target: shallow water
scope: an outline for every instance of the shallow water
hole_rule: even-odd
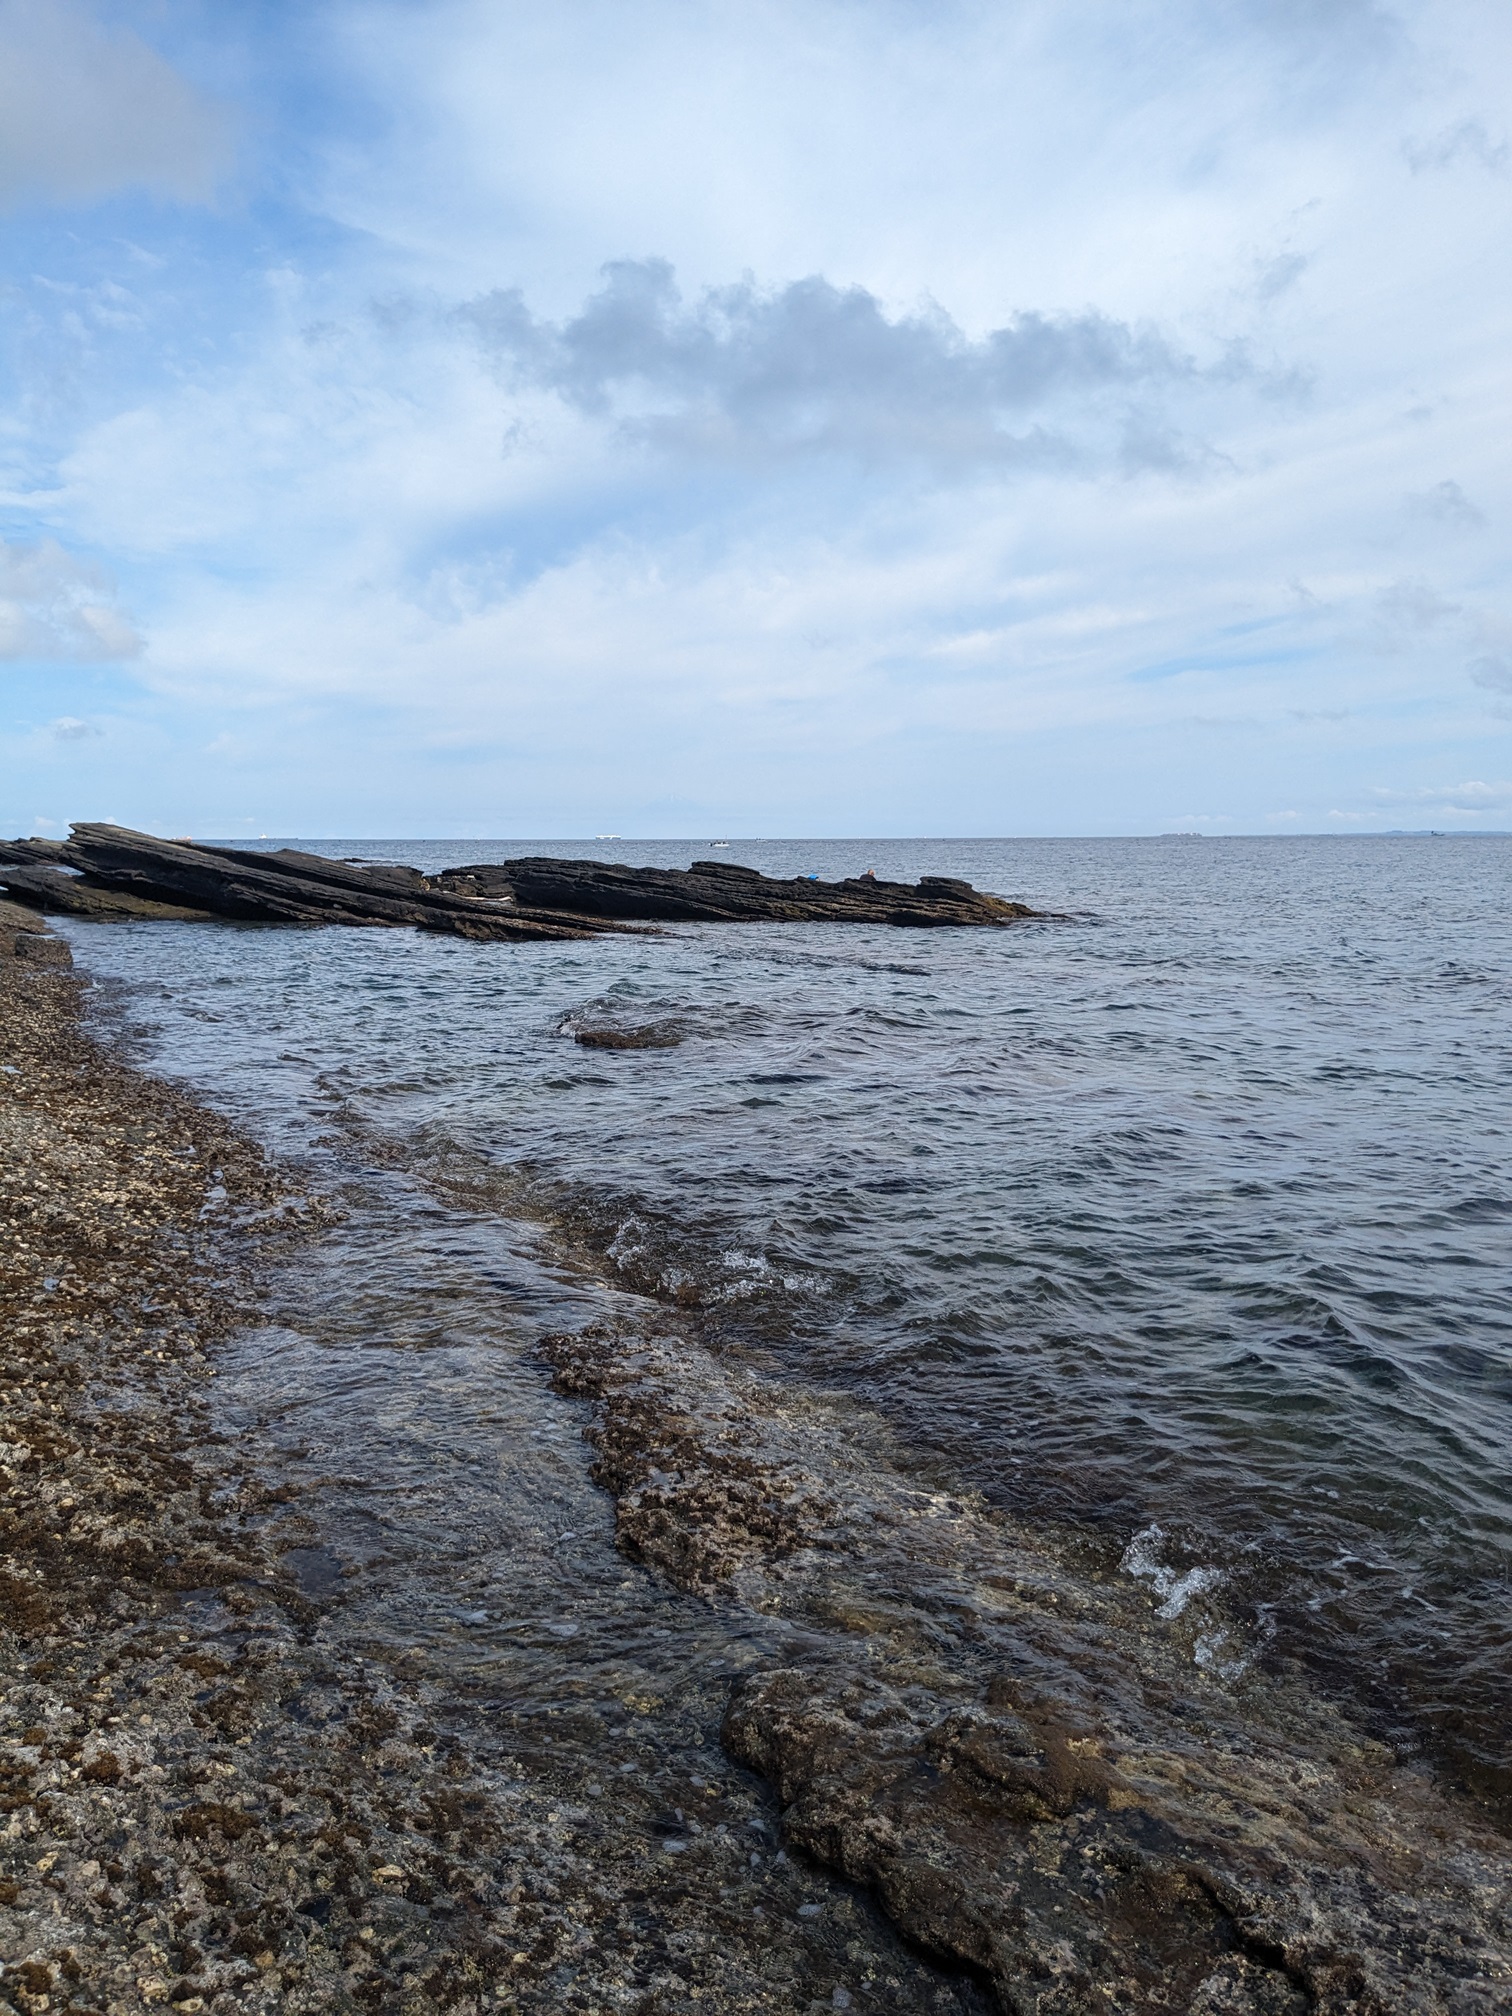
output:
[[[1485,1790],[1512,1783],[1512,1285],[1507,1115],[1512,1061],[1512,842],[1491,838],[733,844],[725,856],[777,873],[953,874],[1065,915],[996,933],[815,926],[681,926],[660,936],[507,948],[402,933],[182,925],[68,926],[83,970],[119,982],[154,1067],[189,1079],[343,1196],[347,1222],[276,1289],[270,1322],[226,1369],[224,1404],[314,1475],[339,1475],[340,1548],[367,1565],[352,1593],[371,1633],[462,1670],[506,1657],[525,1695],[558,1700],[566,1670],[609,1661],[620,1692],[681,1686],[701,1659],[713,1679],[745,1658],[729,1626],[618,1564],[569,1406],[548,1394],[535,1340],[651,1297],[785,1378],[855,1394],[937,1465],[1020,1511],[1085,1526],[1166,1616],[1211,1597],[1224,1619],[1197,1651],[1223,1667],[1297,1657]],[[709,850],[680,843],[344,843],[319,850],[440,865],[540,850],[681,865]],[[675,1047],[586,1049],[574,1027],[671,1025]]]

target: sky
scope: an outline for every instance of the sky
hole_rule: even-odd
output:
[[[393,0],[0,0],[0,833],[58,833],[88,817],[172,833],[469,837],[1369,832],[1512,829],[1512,9],[1495,0]]]

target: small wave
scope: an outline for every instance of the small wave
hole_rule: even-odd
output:
[[[603,1252],[621,1274],[640,1277],[636,1285],[643,1291],[685,1303],[692,1300],[705,1305],[738,1302],[776,1291],[791,1295],[823,1295],[830,1285],[816,1273],[775,1266],[766,1255],[736,1247],[702,1255],[684,1245],[675,1259],[658,1250],[667,1243],[667,1228],[652,1225],[636,1213],[622,1219]]]
[[[1210,1563],[1179,1571],[1159,1559],[1159,1549],[1166,1536],[1159,1524],[1152,1524],[1134,1536],[1120,1561],[1120,1568],[1137,1579],[1149,1582],[1153,1592],[1160,1600],[1155,1614],[1164,1621],[1173,1621],[1181,1616],[1193,1600],[1222,1586],[1228,1579],[1223,1570]],[[1211,1663],[1211,1654],[1206,1661],[1199,1655],[1198,1664]]]

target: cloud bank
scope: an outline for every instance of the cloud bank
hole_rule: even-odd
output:
[[[1236,347],[1205,370],[1152,327],[1137,328],[1098,312],[1053,316],[1028,310],[974,342],[941,310],[891,317],[871,291],[817,277],[765,289],[752,280],[706,290],[695,303],[685,302],[667,260],[611,262],[601,287],[577,314],[557,322],[534,318],[519,288],[492,291],[457,310],[508,384],[555,391],[585,415],[616,418],[628,437],[683,454],[740,457],[846,454],[864,459],[905,457],[953,467],[1094,466],[1110,459],[1109,444],[1091,435],[1098,420],[1124,467],[1169,466],[1178,455],[1165,431],[1134,415],[1141,400],[1182,386],[1227,385],[1252,374]]]
[[[122,27],[107,27],[71,0],[4,0],[0,7],[0,204],[31,197],[60,200],[100,197],[133,185],[191,200],[208,196],[229,155],[226,116],[137,35]]]
[[[7,316],[0,347],[0,825],[67,818],[97,788],[116,815],[167,830],[551,832],[1269,830],[1398,822],[1392,808],[1443,803],[1439,780],[1503,777],[1488,744],[1512,731],[1507,231],[1512,228],[1512,16],[1473,0],[943,2],[584,0],[550,10],[518,0],[269,0],[253,9],[0,2],[9,83]],[[1500,801],[1455,785],[1457,822],[1506,824]],[[213,194],[229,117],[240,136],[236,177]]]

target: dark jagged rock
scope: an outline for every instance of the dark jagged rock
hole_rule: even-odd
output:
[[[600,862],[530,857],[448,870],[435,878],[435,886],[478,897],[513,897],[521,907],[543,907],[580,916],[663,922],[813,921],[924,927],[1002,925],[1037,915],[1026,906],[976,891],[967,881],[928,875],[915,884],[892,883],[865,876],[830,884],[805,878],[776,879],[739,864],[700,860],[687,870],[637,868]]]
[[[558,1034],[571,1037],[581,1047],[605,1050],[671,1049],[680,1045],[688,1034],[686,1022],[678,1016],[664,1016],[651,1020],[626,1020],[623,1008],[609,1002],[599,1002],[568,1015],[558,1026]]]
[[[664,1049],[678,1047],[684,1039],[683,1031],[676,1023],[664,1022],[623,1028],[606,1025],[585,1025],[573,1027],[570,1033],[581,1047],[606,1050]]]
[[[92,921],[161,920],[193,921],[208,918],[210,911],[155,901],[99,885],[90,878],[54,867],[0,868],[0,885],[14,901],[46,914],[69,915]]]
[[[805,878],[774,879],[737,864],[701,861],[685,871],[538,858],[452,869],[430,879],[410,866],[334,859],[286,848],[269,852],[154,837],[107,823],[75,824],[70,842],[18,841],[0,851],[0,883],[33,907],[87,918],[215,916],[251,922],[407,926],[480,940],[571,939],[661,922],[837,922],[907,926],[998,926],[1037,915],[1025,906],[979,892],[966,882],[932,875],[912,885],[861,877],[833,884]],[[605,1036],[601,1047],[633,1047]]]
[[[188,907],[231,919],[272,923],[407,926],[480,940],[506,941],[575,938],[614,926],[582,918],[561,919],[525,913],[516,905],[436,888],[414,869],[333,861],[289,850],[265,853],[164,840],[105,823],[76,824],[62,861],[83,871],[93,886],[161,904]]]
[[[54,840],[33,837],[0,843],[0,865],[43,865],[60,863],[63,857],[65,844]]]
[[[269,852],[204,844],[198,851],[247,869],[275,874],[290,881],[314,882],[348,894],[385,895],[401,901],[422,900],[431,893],[431,885],[421,872],[408,865],[333,859],[287,848]]]

